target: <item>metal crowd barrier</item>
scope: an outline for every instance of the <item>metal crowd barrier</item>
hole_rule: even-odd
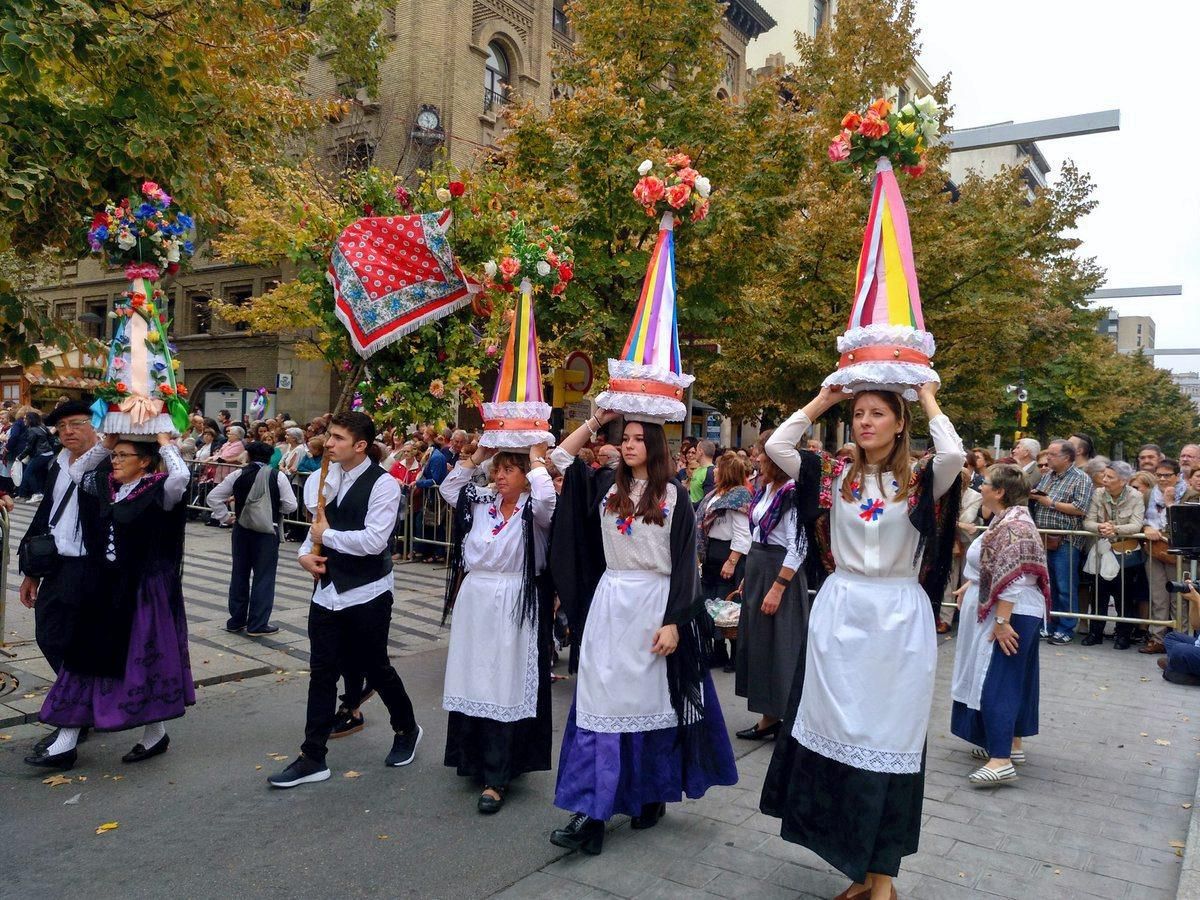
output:
[[[1178,594],[1167,593],[1167,608],[1173,611],[1173,618],[1165,619],[1113,616],[1107,615],[1108,598],[1104,598],[1105,613],[1094,612],[1090,613],[1051,610],[1050,616],[1088,621],[1099,621],[1131,624],[1142,627],[1165,626],[1181,631],[1188,631],[1187,605]],[[1054,536],[1083,538],[1087,542],[1079,551],[1080,558],[1079,577],[1075,584],[1076,606],[1082,606],[1079,589],[1087,585],[1088,573],[1082,572],[1082,564],[1092,543],[1100,537],[1096,534],[1085,530],[1039,529],[1043,538]],[[1142,546],[1143,560],[1140,564],[1145,570],[1148,584],[1147,601],[1149,608],[1153,608],[1155,581],[1146,560],[1149,550]],[[1175,555],[1175,566],[1174,581],[1182,581],[1186,575],[1182,556]],[[1091,575],[1092,602],[1097,603],[1101,578],[1098,572]],[[1125,606],[1126,566],[1120,568],[1121,606]],[[1143,533],[1132,535],[1120,535],[1118,541],[1135,540],[1145,543],[1150,542]],[[979,539],[986,529],[982,526],[977,526],[975,540]],[[1187,577],[1196,578],[1196,567],[1194,562]],[[941,607],[956,606],[956,602],[943,600]]]
[[[417,553],[443,558],[450,545],[450,527],[453,510],[446,504],[437,488],[419,489],[414,486],[402,485],[402,502],[393,537],[395,553],[406,559]],[[206,500],[211,489],[230,473],[244,467],[235,464],[188,460],[191,478],[186,496],[186,506],[201,520],[207,520],[212,512]],[[306,479],[320,476],[319,471],[293,474],[290,479],[298,504],[296,512],[282,515],[279,520],[281,541],[302,541],[312,520],[303,500]]]

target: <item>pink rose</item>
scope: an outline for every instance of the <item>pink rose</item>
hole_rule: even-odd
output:
[[[668,164],[676,168],[683,168],[691,165],[691,161],[690,157],[683,153],[675,153],[667,158]]]
[[[927,160],[923,155],[917,165],[907,166],[902,166],[902,171],[912,177],[919,177],[924,174],[927,168]]]
[[[709,215],[709,200],[703,199],[695,204],[691,218],[691,222],[698,222],[704,220]]]
[[[679,169],[676,173],[680,181],[690,187],[694,187],[696,179],[699,175],[697,171],[689,166]]]
[[[633,191],[633,195],[644,207],[650,207],[663,198],[665,191],[665,186],[662,180],[654,176],[646,176],[639,180]]]
[[[872,109],[863,120],[859,128],[860,133],[871,139],[883,138],[890,130],[890,126],[886,119],[882,118]]]
[[[848,159],[850,146],[839,137],[830,144],[828,150],[829,159],[834,162],[840,162]]]
[[[141,187],[141,192],[148,197],[155,197],[160,193],[161,189],[159,185],[152,181],[144,181]]]
[[[512,280],[520,271],[520,262],[516,258],[510,257],[506,257],[499,263],[499,268],[503,279],[507,282]]]
[[[691,194],[691,187],[683,183],[678,183],[666,189],[665,196],[669,205],[675,209],[679,209],[686,205],[690,198]]]

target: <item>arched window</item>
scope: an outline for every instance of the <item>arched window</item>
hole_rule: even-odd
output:
[[[495,41],[488,43],[488,58],[485,66],[484,81],[484,111],[491,111],[496,107],[507,103],[509,98],[508,89],[510,74],[510,65],[504,49]]]

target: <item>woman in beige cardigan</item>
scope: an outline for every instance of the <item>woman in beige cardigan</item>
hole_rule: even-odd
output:
[[[1139,491],[1128,484],[1134,473],[1131,466],[1124,462],[1109,462],[1102,475],[1103,490],[1093,492],[1089,510],[1083,524],[1084,529],[1099,536],[1086,569],[1097,571],[1096,610],[1099,615],[1107,610],[1110,597],[1120,616],[1135,616],[1139,605],[1149,598],[1142,543],[1132,537],[1143,533],[1145,502]],[[1117,623],[1113,649],[1124,650],[1130,647],[1133,624]],[[1105,623],[1094,619],[1082,644],[1086,647],[1102,643]]]

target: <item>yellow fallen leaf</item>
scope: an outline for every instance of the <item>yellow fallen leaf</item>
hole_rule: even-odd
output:
[[[1192,803],[1183,803],[1181,805],[1183,809],[1191,809],[1193,805]]]
[[[361,776],[360,772],[354,770],[350,770],[345,772],[343,777],[348,778],[357,778]]]
[[[262,765],[256,765],[255,767],[256,771],[259,770],[263,769]]]
[[[1155,744],[1161,746],[1170,746],[1171,742],[1168,740],[1159,738],[1161,739],[1155,739]]]
[[[1139,736],[1143,737],[1147,737],[1149,733],[1145,732],[1141,732],[1140,731]]]
[[[378,840],[385,840],[389,839],[389,835],[383,834],[377,835]]]
[[[1053,872],[1054,875],[1057,876],[1061,875],[1061,869],[1055,869]]]
[[[56,774],[43,779],[42,783],[52,787],[70,784],[73,782],[71,778],[60,774]]]
[[[94,832],[98,835],[103,834],[117,829],[119,826],[118,822],[113,821],[101,824]]]
[[[1184,841],[1176,840],[1172,840],[1168,842],[1169,846],[1174,848],[1181,849],[1185,847],[1186,845]]]
[[[11,740],[11,735],[5,734],[0,734],[0,741],[7,741]]]
[[[77,776],[76,781],[82,783],[87,781],[88,780],[87,776]]]
[[[111,777],[114,782],[122,780],[126,777],[122,775],[116,775]]]

